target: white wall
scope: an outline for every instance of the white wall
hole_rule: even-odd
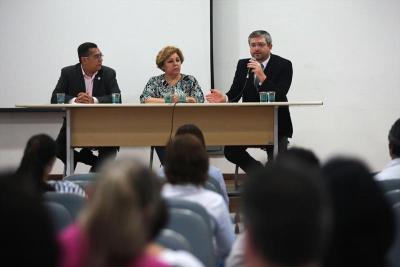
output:
[[[293,82],[288,95],[289,101],[323,100],[323,107],[301,108],[292,108],[291,112],[294,129],[292,144],[313,149],[322,160],[337,154],[355,155],[363,159],[376,171],[381,169],[389,158],[387,147],[387,134],[391,126],[400,115],[399,101],[400,97],[400,36],[399,32],[400,20],[400,1],[394,0],[300,0],[214,0],[214,39],[215,87],[228,90],[232,82],[237,60],[244,57],[249,57],[247,38],[251,31],[261,29],[267,30],[273,37],[273,53],[292,60],[294,71]],[[255,154],[261,159],[265,158],[263,151]]]
[[[104,55],[104,64],[115,69],[117,73],[117,79],[122,92],[123,103],[138,103],[141,92],[150,77],[162,73],[156,67],[155,58],[159,50],[166,45],[174,45],[182,49],[185,59],[181,72],[195,75],[204,91],[210,88],[210,1],[198,0],[89,0],[85,1],[77,0],[0,0],[0,57],[1,61],[0,74],[1,85],[0,94],[0,107],[12,107],[16,104],[42,104],[49,103],[51,94],[59,77],[61,67],[78,63],[77,48],[82,42],[91,41],[97,43]]]

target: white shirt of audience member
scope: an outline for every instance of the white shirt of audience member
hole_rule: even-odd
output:
[[[376,180],[381,180],[396,179],[400,179],[400,158],[395,158],[390,161],[387,164],[383,169],[382,171],[375,175]]]

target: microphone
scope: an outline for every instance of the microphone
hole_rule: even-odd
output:
[[[246,79],[248,79],[250,74],[251,68],[247,67],[249,68],[247,68]],[[256,59],[254,58],[250,58],[249,61],[253,61],[251,60],[256,61]]]
[[[247,68],[247,70],[245,82],[238,95],[231,99],[229,102],[234,102],[242,97],[242,95],[249,79],[250,73],[251,68]],[[249,62],[251,60],[255,60],[255,58],[251,58],[250,60],[249,58]]]
[[[248,80],[250,72],[250,68],[247,68],[246,80],[247,78]]]

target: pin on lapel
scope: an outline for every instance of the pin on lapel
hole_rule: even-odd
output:
[[[100,80],[102,78],[99,77],[96,79]]]

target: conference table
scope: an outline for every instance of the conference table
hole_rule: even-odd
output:
[[[63,109],[66,113],[67,154],[66,169],[66,175],[73,174],[73,148],[80,147],[125,146],[163,146],[174,134],[177,128],[184,124],[189,123],[197,125],[203,132],[207,145],[247,145],[251,146],[274,145],[274,156],[278,151],[278,126],[277,111],[280,106],[319,106],[323,104],[320,100],[311,102],[265,102],[259,103],[255,102],[237,103],[188,103],[154,104],[61,104],[39,105],[17,105],[16,107],[35,109]]]

